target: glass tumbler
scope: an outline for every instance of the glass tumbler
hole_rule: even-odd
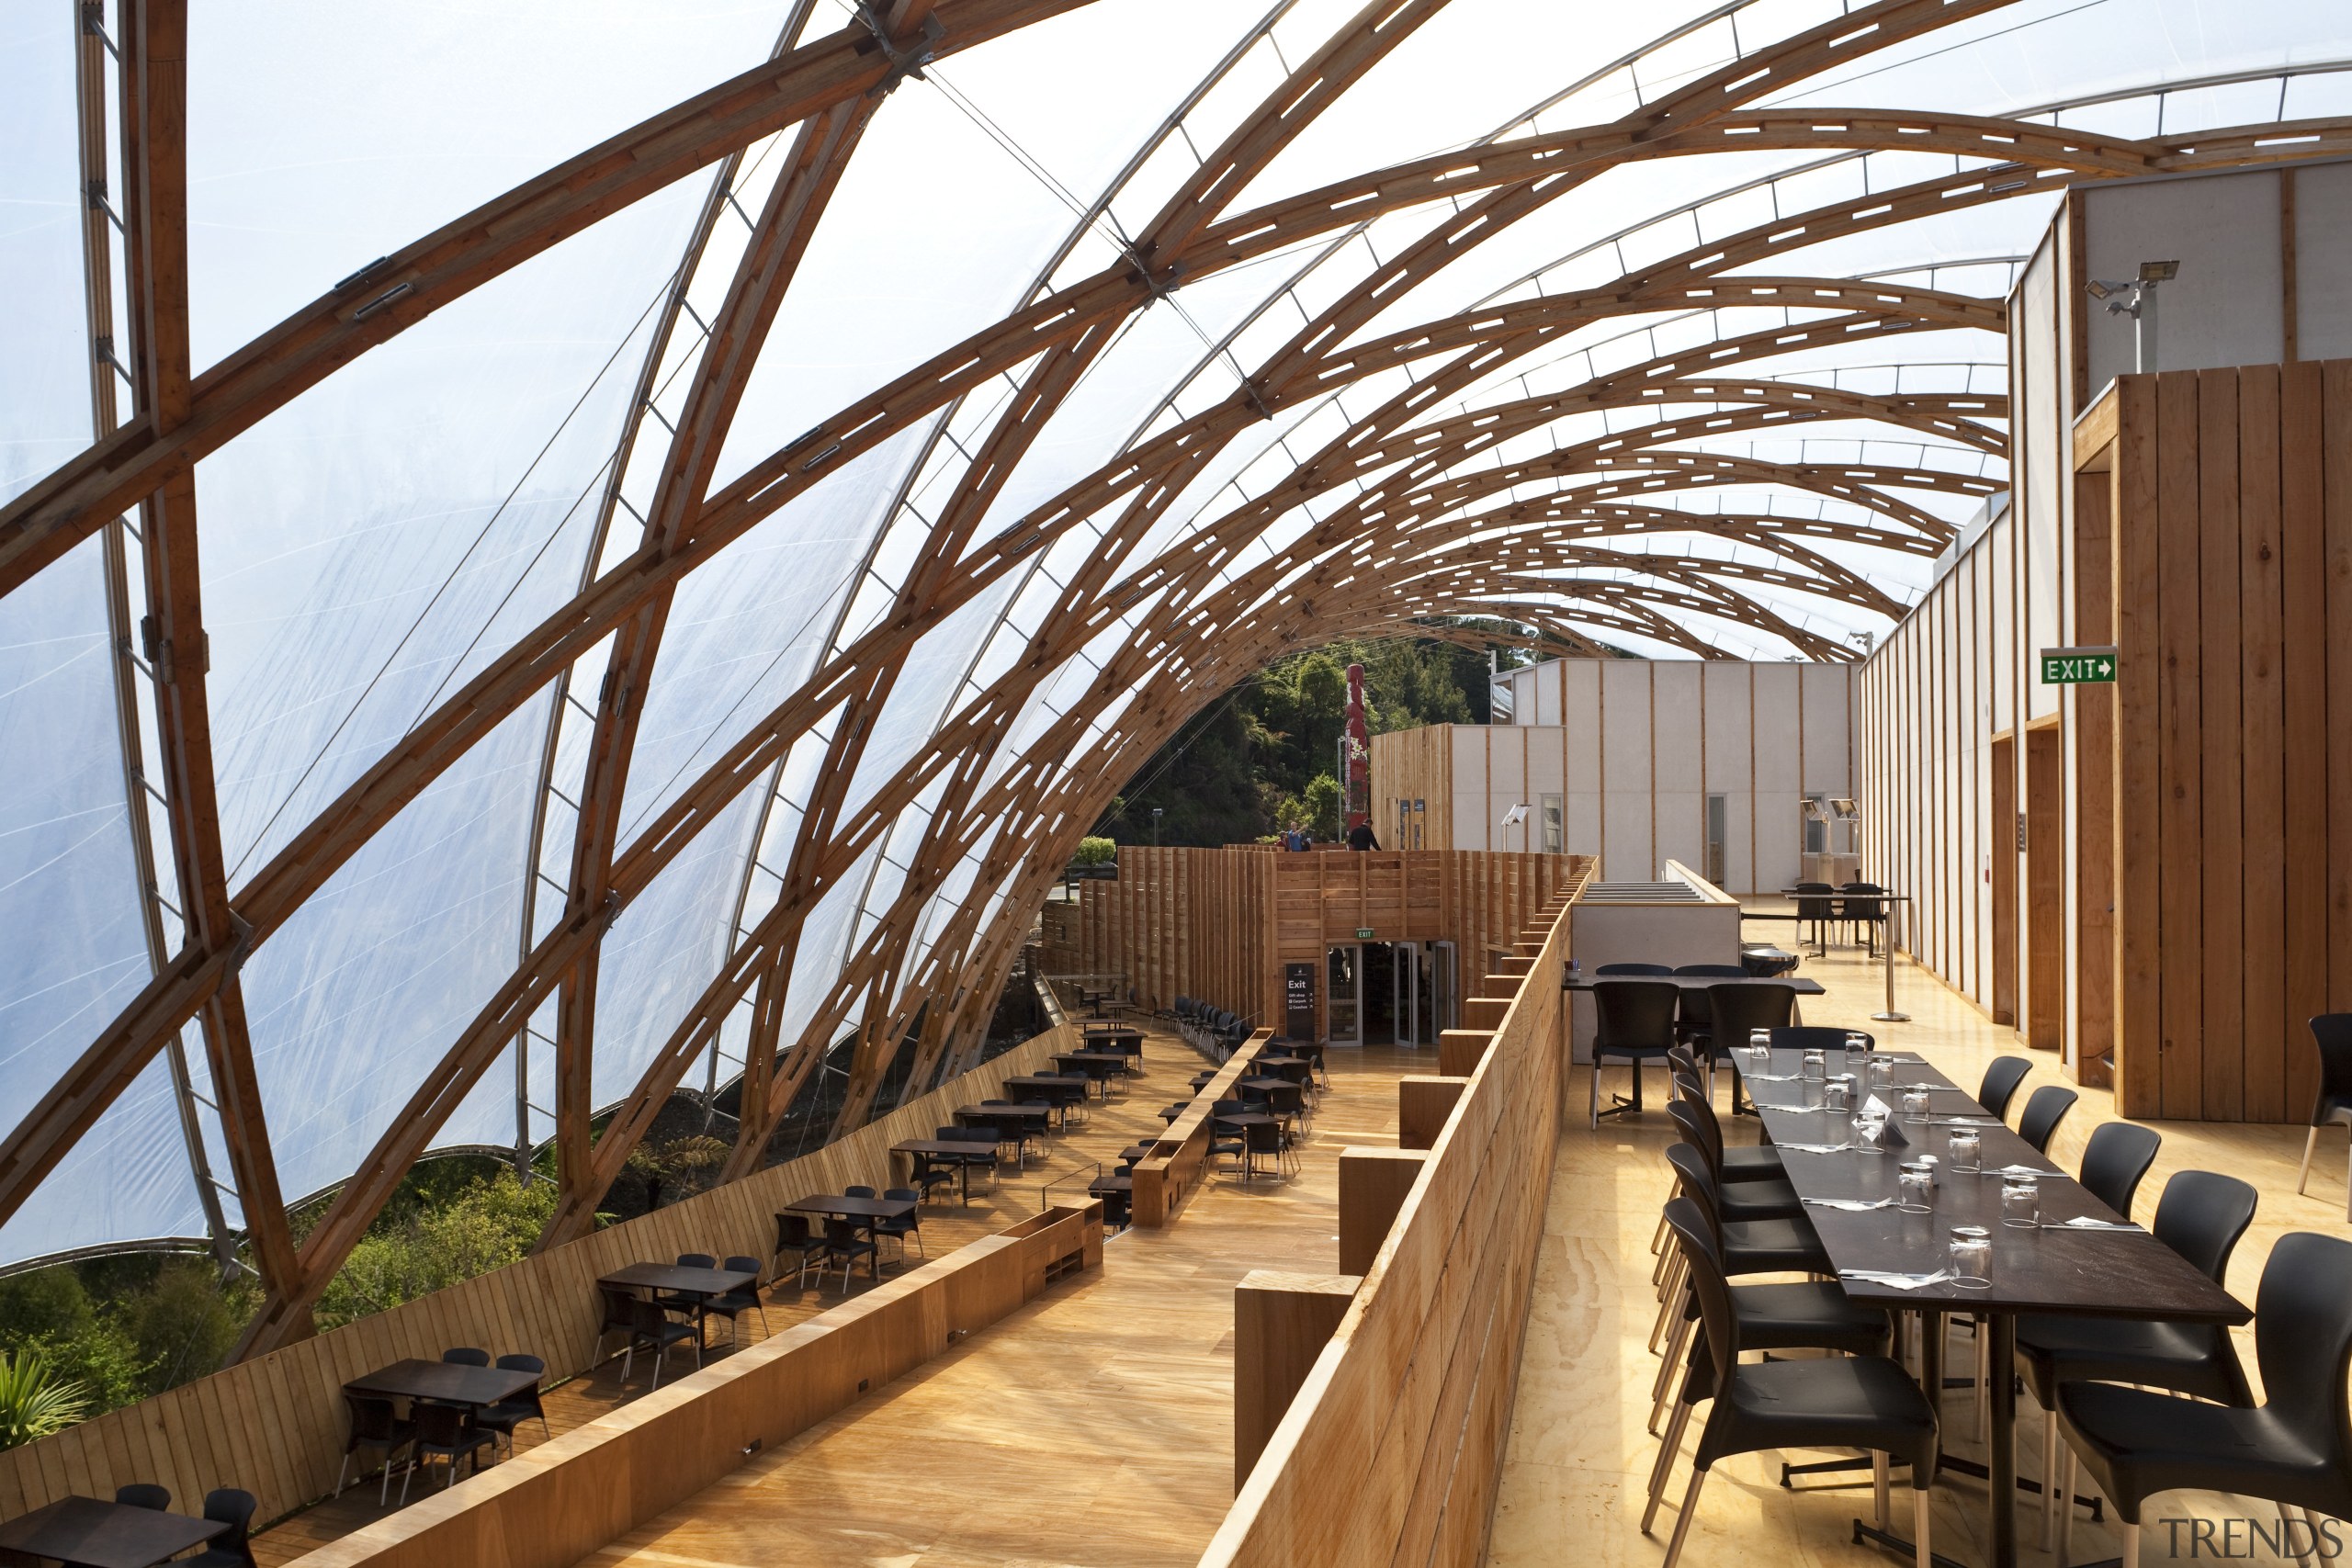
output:
[[[1901,1099],[1901,1111],[1904,1121],[1916,1122],[1925,1121],[1928,1107],[1928,1094],[1924,1090],[1913,1089],[1905,1090]]]
[[[2002,1221],[2004,1224],[2019,1228],[2031,1228],[2039,1225],[2038,1180],[2033,1174],[2014,1174],[2003,1177],[2001,1197]]]
[[[1951,1268],[1964,1279],[1984,1280],[1988,1274],[1991,1251],[1990,1233],[1982,1226],[1954,1226],[1951,1231],[1950,1252]]]
[[[1934,1183],[1934,1168],[1921,1161],[1905,1161],[1899,1168],[1898,1201],[1901,1206],[1912,1212],[1923,1212],[1931,1206]]]
[[[1981,1139],[1976,1131],[1966,1128],[1955,1128],[1951,1131],[1948,1141],[1948,1148],[1952,1167],[1957,1171],[1981,1171]]]
[[[1804,1078],[1813,1081],[1821,1081],[1826,1078],[1826,1054],[1820,1050],[1806,1050],[1802,1056],[1801,1075]]]
[[[1824,1110],[1841,1113],[1849,1110],[1851,1099],[1852,1081],[1849,1076],[1840,1075],[1826,1079],[1824,1089]]]
[[[1872,1057],[1868,1061],[1867,1067],[1870,1087],[1874,1090],[1883,1090],[1892,1089],[1894,1065],[1891,1060],[1882,1057]]]
[[[1748,1057],[1753,1070],[1762,1070],[1769,1063],[1770,1048],[1769,1028],[1758,1027],[1750,1030],[1747,1043]]]
[[[1848,1069],[1850,1073],[1859,1069],[1868,1054],[1869,1038],[1860,1032],[1849,1031],[1845,1035],[1844,1043]]]

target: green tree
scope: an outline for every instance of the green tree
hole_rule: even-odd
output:
[[[137,1346],[112,1314],[102,1314],[72,1267],[60,1264],[0,1280],[0,1349],[34,1355],[57,1377],[75,1385],[84,1405],[95,1404],[100,1411],[117,1408],[143,1396],[149,1364],[141,1359]]]
[[[510,1168],[488,1179],[477,1179],[443,1207],[416,1211],[388,1225],[381,1222],[361,1241],[322,1294],[316,1316],[322,1328],[340,1325],[520,1260],[529,1251],[554,1210],[556,1184],[538,1180],[526,1188]]]
[[[83,1419],[90,1403],[87,1392],[82,1384],[55,1371],[38,1349],[21,1348],[12,1351],[0,1351],[0,1449],[13,1448],[52,1434]]]
[[[705,1189],[712,1173],[722,1168],[732,1150],[725,1141],[705,1134],[693,1134],[656,1144],[649,1140],[639,1145],[628,1156],[625,1168],[645,1184],[647,1211],[662,1206],[663,1192],[676,1188],[681,1198]]]
[[[259,1290],[243,1275],[224,1286],[211,1263],[188,1258],[165,1260],[150,1285],[124,1292],[112,1314],[147,1370],[141,1380],[141,1396],[151,1396],[215,1371],[222,1366],[246,1322],[259,1306]]]
[[[1340,785],[1331,773],[1316,774],[1308,783],[1300,800],[1301,815],[1310,831],[1323,843],[1335,843],[1340,840],[1341,793]]]

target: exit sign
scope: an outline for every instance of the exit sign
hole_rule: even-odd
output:
[[[2118,651],[2113,646],[2045,649],[2041,651],[2041,684],[2058,684],[2114,682]]]
[[[1374,939],[1375,931],[1374,928],[1359,928],[1356,932],[1357,938],[1361,941],[1369,941]]]

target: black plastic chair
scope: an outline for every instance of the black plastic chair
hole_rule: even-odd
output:
[[[799,1213],[776,1213],[776,1242],[773,1256],[780,1276],[782,1260],[786,1253],[793,1254],[797,1259],[797,1287],[805,1289],[807,1269],[812,1257],[822,1258],[825,1246],[821,1238],[814,1234],[809,1217]]]
[[[1822,1026],[1781,1026],[1770,1029],[1770,1044],[1776,1050],[1821,1050],[1826,1052],[1843,1052],[1848,1035],[1860,1035],[1866,1051],[1875,1051],[1875,1037],[1865,1032]]]
[[[1707,989],[1693,987],[1681,991],[1678,1032],[1681,1040],[1713,1050],[1712,1031],[1712,1014]],[[1744,979],[1747,973],[1742,965],[1699,964],[1675,966],[1672,973],[1676,978],[1697,978]]]
[[[843,1196],[851,1198],[869,1200],[876,1198],[877,1192],[874,1187],[866,1185],[851,1185],[844,1188]]]
[[[1271,1156],[1274,1161],[1276,1176],[1283,1174],[1284,1157],[1288,1145],[1277,1122],[1261,1122],[1244,1126],[1244,1170],[1245,1179],[1256,1174],[1260,1156]]]
[[[1794,1010],[1796,994],[1792,986],[1784,984],[1725,983],[1708,987],[1712,1037],[1719,1058],[1732,1063],[1734,1073],[1734,1111],[1738,1113],[1740,1092],[1737,1058],[1728,1055],[1734,1047],[1745,1044],[1756,1030],[1775,1031],[1788,1027]]]
[[[1675,973],[1671,965],[1650,963],[1627,963],[1606,964],[1597,966],[1594,973],[1597,977],[1653,977],[1670,976]]]
[[[1592,989],[1598,1021],[1592,1050],[1590,1122],[1597,1132],[1600,1113],[1600,1077],[1604,1060],[1612,1057],[1628,1062],[1632,1073],[1634,1092],[1630,1100],[1613,1096],[1612,1115],[1621,1109],[1642,1110],[1641,1064],[1661,1058],[1676,1043],[1675,1024],[1680,994],[1678,987],[1653,979],[1609,979],[1596,984]]]
[[[346,1483],[352,1455],[368,1450],[381,1453],[384,1481],[379,1488],[379,1506],[387,1501],[393,1455],[412,1443],[417,1431],[413,1421],[397,1418],[391,1399],[356,1395],[346,1391],[343,1394],[348,1419],[346,1444],[334,1494],[338,1497]],[[168,1492],[163,1502],[140,1505],[162,1508],[168,1507]],[[117,1501],[128,1501],[119,1492]]]
[[[119,1506],[145,1508],[156,1511],[169,1511],[171,1497],[170,1489],[156,1483],[131,1483],[118,1487],[114,1500]]]
[[[920,1194],[919,1201],[929,1202],[935,1188],[957,1184],[961,1174],[956,1167],[933,1164],[928,1156],[917,1155],[914,1159],[913,1176]]]
[[[758,1259],[746,1256],[730,1256],[725,1259],[724,1266],[729,1271],[749,1271],[755,1277],[749,1284],[736,1288],[708,1300],[707,1310],[711,1314],[724,1316],[729,1324],[731,1347],[739,1340],[738,1319],[745,1312],[755,1313],[761,1319],[763,1337],[768,1332],[757,1278],[761,1266]]]
[[[229,1529],[213,1540],[199,1556],[176,1562],[173,1568],[258,1568],[250,1545],[251,1522],[259,1504],[254,1495],[238,1488],[219,1488],[209,1493],[203,1502],[202,1517],[229,1525]]]
[[[919,1216],[912,1214],[898,1219],[886,1218],[878,1219],[869,1227],[870,1233],[877,1242],[884,1237],[895,1238],[899,1244],[899,1256],[902,1263],[905,1242],[910,1237],[915,1240],[920,1255],[927,1258],[927,1251],[921,1239]],[[910,1189],[889,1189],[883,1195],[890,1200],[909,1200],[916,1198],[917,1194]]]
[[[825,1222],[823,1245],[824,1259],[820,1270],[820,1286],[823,1269],[839,1260],[843,1269],[842,1292],[848,1291],[852,1266],[862,1256],[868,1260],[873,1278],[878,1282],[878,1245],[853,1221],[830,1216]]]
[[[1838,918],[1838,903],[1833,896],[1837,891],[1830,884],[1816,882],[1798,882],[1794,886],[1797,921],[1800,931],[1805,923],[1811,923],[1815,929],[1816,945],[1826,948],[1827,944],[1827,926]]]
[[[2081,1163],[2080,1182],[2094,1197],[2128,1221],[2134,1196],[2161,1146],[2161,1136],[2153,1130],[2129,1122],[2109,1122],[2095,1128],[2086,1145]]]
[[[1710,1108],[1688,1096],[1679,1097],[1668,1106],[1668,1113],[1681,1130],[1686,1143],[1699,1149],[1717,1184],[1715,1207],[1722,1220],[1739,1222],[1773,1219],[1797,1220],[1804,1213],[1800,1197],[1785,1179],[1762,1178],[1734,1184],[1724,1183],[1722,1168],[1723,1148],[1722,1134]]]
[[[696,1292],[677,1292],[658,1293],[654,1299],[663,1311],[694,1318],[697,1337],[702,1333],[707,1298]],[[675,1256],[676,1267],[710,1269],[717,1268],[717,1258],[712,1255],[689,1253]]]
[[[551,1437],[551,1428],[545,1414],[540,1389],[535,1384],[476,1413],[475,1424],[499,1438],[511,1454],[514,1431],[524,1420],[535,1418],[540,1420],[545,1437]],[[501,1356],[495,1363],[500,1370],[526,1371],[543,1379],[547,1369],[542,1359],[526,1354]]]
[[[1976,1100],[1988,1114],[1996,1119],[2004,1118],[2009,1102],[2031,1067],[2030,1059],[2015,1056],[2000,1056],[1988,1065],[1980,1084]]]
[[[492,1362],[489,1350],[478,1348],[460,1347],[445,1349],[441,1357],[442,1363],[488,1369]]]
[[[1838,917],[1842,922],[1866,932],[1870,951],[1874,956],[1878,948],[1878,932],[1887,920],[1887,906],[1883,898],[1866,896],[1885,894],[1883,886],[1864,881],[1850,881],[1838,887],[1844,896],[1839,901]]]
[[[656,1302],[639,1300],[636,1303],[637,1322],[632,1333],[632,1349],[641,1344],[657,1352],[651,1387],[658,1389],[660,1375],[670,1348],[679,1343],[689,1343],[695,1350],[695,1366],[699,1371],[702,1339],[698,1325],[693,1326],[673,1321],[665,1310]],[[627,1379],[628,1364],[625,1361],[623,1379]]]
[[[1705,1219],[1689,1200],[1669,1202],[1667,1218],[1674,1233],[1699,1304],[1712,1385],[1693,1392],[1712,1400],[1693,1459],[1693,1467],[1662,1568],[1676,1568],[1708,1472],[1716,1461],[1739,1454],[1787,1448],[1855,1449],[1873,1453],[1881,1524],[1888,1524],[1889,1461],[1901,1461],[1911,1468],[1917,1568],[1932,1568],[1930,1488],[1936,1469],[1939,1436],[1934,1411],[1905,1369],[1891,1359],[1875,1356],[1740,1363],[1743,1343],[1720,1257],[1713,1250]],[[1648,1534],[1671,1470],[1673,1447],[1679,1447],[1683,1411],[1679,1411],[1673,1441],[1645,1510],[1641,1528]]]
[[[2298,1195],[2304,1193],[2318,1132],[2323,1126],[2335,1124],[2352,1126],[2352,1011],[2314,1016],[2308,1021],[2319,1058],[2320,1082],[2309,1120],[2310,1127],[2298,1180]],[[2346,1219],[2352,1222],[2352,1142],[2347,1143]]]
[[[2079,1098],[2075,1091],[2059,1085],[2046,1085],[2035,1090],[2020,1116],[2018,1130],[2018,1136],[2037,1151],[2046,1155],[2049,1144],[2058,1125]]]
[[[2089,1471],[2121,1522],[2124,1568],[2138,1568],[2141,1506],[2153,1495],[2181,1489],[2212,1490],[2301,1508],[2309,1516],[2352,1517],[2352,1401],[2346,1380],[2352,1364],[2352,1243],[2304,1232],[2283,1236],[2272,1250],[2258,1289],[2254,1336],[2267,1401],[2256,1408],[2218,1405],[2106,1382],[2069,1382],[2058,1390],[2059,1414],[2070,1450],[2069,1476],[2077,1465]],[[2064,1562],[2067,1531],[2062,1526],[2060,1561]]]
[[[459,1460],[469,1460],[477,1474],[481,1469],[480,1453],[484,1448],[496,1449],[495,1436],[476,1424],[469,1411],[458,1406],[419,1403],[413,1407],[416,1428],[413,1460],[403,1479],[402,1506],[406,1503],[410,1481],[426,1461],[437,1457],[445,1461],[444,1490],[455,1481]]]
[[[1712,1129],[1713,1146],[1704,1149],[1713,1160],[1717,1179],[1724,1185],[1765,1181],[1786,1181],[1786,1169],[1781,1152],[1768,1145],[1732,1146],[1722,1137],[1721,1123],[1695,1075],[1690,1068],[1678,1067],[1675,1076],[1679,1100],[1687,1100],[1704,1111],[1708,1126]]]
[[[1685,1143],[1677,1143],[1665,1153],[1678,1178],[1679,1195],[1691,1199],[1710,1220],[1717,1249],[1728,1276],[1789,1272],[1834,1276],[1835,1267],[1810,1224],[1803,1220],[1724,1221],[1720,1213],[1720,1191],[1700,1150]]]
[[[2048,1546],[2058,1485],[2057,1397],[2060,1387],[2076,1381],[2128,1382],[2240,1406],[2253,1402],[2230,1332],[2221,1325],[2028,1314],[2017,1323],[2017,1369],[2044,1412],[2042,1540]],[[2155,1237],[2219,1284],[2223,1282],[2229,1260],[2256,1211],[2257,1190],[2243,1180],[2211,1172],[2188,1169],[2174,1176],[2165,1188],[2151,1227]]]

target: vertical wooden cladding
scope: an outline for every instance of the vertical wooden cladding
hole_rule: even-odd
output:
[[[2116,640],[2120,650],[2112,757],[2117,943],[2114,969],[2120,1107],[2129,1115],[2205,1120],[2291,1121],[2307,1109],[2316,1073],[2303,1020],[2352,1002],[2352,361],[2119,377],[2109,481]]]
[[[1317,965],[1317,1010],[1325,1004],[1322,966],[1329,946],[1358,942],[1358,931],[1372,930],[1374,941],[1454,942],[1464,996],[1486,972],[1488,953],[1509,950],[1549,899],[1589,865],[1588,857],[1458,851],[1286,853],[1261,846],[1213,849],[1123,847],[1118,882],[1082,883],[1079,914],[1058,918],[1047,934],[1074,930],[1076,949],[1047,948],[1048,972],[1123,976],[1139,1005],[1166,1010],[1181,994],[1231,1011],[1254,1026],[1280,1026],[1282,965],[1295,961]]]

